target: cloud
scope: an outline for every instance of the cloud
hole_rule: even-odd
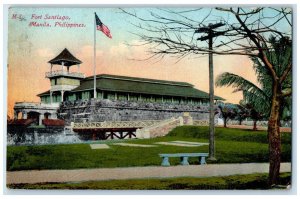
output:
[[[50,56],[50,58],[54,57],[54,54],[51,49],[47,48],[43,48],[41,49],[37,49],[36,54],[41,57],[45,58],[49,58]]]
[[[111,47],[109,51],[110,56],[118,56],[122,55],[122,56],[126,55],[125,56],[129,54],[130,50],[128,46],[122,43],[118,43],[120,44],[112,46]]]
[[[94,56],[94,47],[90,45],[85,45],[85,47],[84,45],[76,55],[78,59],[83,59],[87,57],[89,58],[93,56]],[[103,51],[99,50],[96,50],[96,56],[99,57],[103,55]]]
[[[149,57],[149,55],[147,55],[148,47],[143,45],[142,44],[141,42],[137,40],[133,40],[129,44],[121,43],[116,44],[118,45],[111,46],[108,53],[109,53],[109,56],[116,58],[131,60],[143,60]]]

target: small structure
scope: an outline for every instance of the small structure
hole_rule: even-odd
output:
[[[39,125],[42,125],[42,120],[45,119],[56,119],[57,117],[57,109],[59,108],[59,104],[49,104],[30,102],[16,102],[14,108],[14,119],[19,119],[19,115],[20,113],[22,114],[20,119],[33,119],[37,120]]]
[[[51,83],[51,87],[48,91],[38,94],[41,99],[41,103],[27,102],[17,102],[14,107],[14,119],[18,119],[19,113],[22,113],[21,119],[33,118],[38,120],[40,125],[42,125],[42,119],[57,119],[57,110],[59,107],[60,102],[65,100],[64,94],[79,86],[80,84],[80,80],[84,78],[84,74],[80,72],[80,65],[82,62],[71,54],[68,49],[65,48],[60,54],[53,59],[49,61],[50,65],[50,71],[45,74],[46,78],[50,78],[49,79]],[[78,72],[70,72],[70,67],[76,64],[78,68]],[[52,71],[54,65],[61,65],[61,70]]]
[[[51,84],[51,88],[47,91],[39,94],[37,95],[41,98],[41,102],[46,103],[59,103],[66,100],[67,94],[72,90],[80,85],[80,80],[85,78],[84,77],[84,73],[80,73],[80,67],[81,61],[75,57],[65,48],[58,56],[53,59],[49,61],[51,69],[49,73],[48,71],[45,76],[50,79]],[[78,72],[70,72],[70,67],[74,65],[77,65],[78,69]],[[52,71],[53,65],[59,65],[61,66],[61,70]]]

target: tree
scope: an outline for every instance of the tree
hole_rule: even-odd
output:
[[[219,108],[221,112],[222,118],[224,123],[224,127],[227,128],[227,123],[229,119],[234,119],[237,115],[237,108],[234,104],[228,103],[222,103],[218,105]]]
[[[260,85],[260,87],[251,82],[244,78],[235,74],[226,72],[219,75],[216,81],[216,86],[232,86],[236,89],[233,92],[243,91],[244,100],[246,104],[251,104],[256,110],[260,112],[269,114],[271,109],[272,89],[272,78],[267,69],[262,66],[257,57],[250,57],[253,62],[253,69],[255,70],[257,77],[257,81]],[[289,58],[284,55],[289,55],[290,53],[291,46],[287,46],[286,48],[279,51],[275,49],[278,43],[284,43],[284,41],[277,41],[272,35],[268,41],[273,45],[274,52],[266,55],[269,57],[267,58],[273,61],[280,59],[279,57],[283,56],[281,59]],[[291,74],[289,74],[287,78],[283,83],[283,89],[291,88]],[[291,109],[291,97],[285,97],[281,107],[285,107]],[[281,71],[283,66],[278,64],[273,64],[276,71]],[[280,118],[283,113],[283,108],[280,112]],[[278,53],[277,55],[274,53]]]
[[[211,52],[217,55],[243,55],[256,57],[261,66],[260,68],[267,71],[270,75],[271,81],[271,105],[268,122],[269,158],[270,165],[269,170],[269,184],[273,185],[278,183],[279,171],[280,167],[281,143],[280,131],[279,126],[280,122],[279,113],[283,102],[283,98],[291,95],[292,91],[291,87],[287,88],[283,86],[292,69],[292,62],[291,49],[276,62],[269,58],[268,54],[273,54],[275,50],[282,50],[290,46],[291,40],[292,25],[291,20],[293,11],[289,8],[245,8],[237,7],[235,8],[216,8],[212,9],[208,8],[184,9],[158,9],[154,11],[150,8],[148,14],[140,14],[134,10],[127,10],[121,9],[124,13],[132,17],[131,23],[142,31],[133,33],[138,36],[143,43],[141,45],[147,46],[151,55],[149,58],[156,59],[161,59],[168,55],[175,56],[180,60],[188,56],[204,55]],[[222,41],[218,37],[214,43],[213,50],[209,49],[208,46],[203,44],[194,37],[195,30],[207,25],[212,21],[221,21],[225,24],[219,32],[222,32]],[[273,34],[276,39],[282,41],[281,46],[274,47],[267,39]],[[280,71],[276,71],[275,67],[276,63],[282,66]]]
[[[270,164],[278,174],[272,174],[275,175],[279,175],[279,163],[274,162],[280,162],[280,156],[272,159],[275,152],[281,153],[280,136],[280,128],[281,124],[280,121],[288,109],[291,109],[291,100],[290,95],[292,84],[292,76],[290,72],[287,74],[282,74],[289,69],[291,60],[291,52],[292,46],[290,41],[288,38],[284,37],[277,40],[274,36],[270,36],[269,41],[271,48],[265,56],[269,62],[273,67],[276,77],[282,77],[285,75],[281,82],[274,81],[272,75],[269,71],[259,59],[259,57],[251,56],[252,61],[254,62],[253,67],[257,76],[257,80],[261,86],[260,88],[251,82],[240,76],[230,73],[223,73],[217,78],[216,85],[219,86],[231,85],[235,87],[234,92],[238,91],[242,91],[246,102],[251,105],[250,111],[250,115],[253,120],[254,124],[253,130],[257,129],[256,126],[256,122],[262,118],[262,113],[269,115],[268,134],[270,144],[269,148],[270,152],[270,163],[273,162],[273,164]],[[270,184],[276,184],[276,177],[270,180]],[[277,82],[277,90],[272,86]],[[275,125],[277,129],[275,129],[269,124]],[[274,123],[273,117],[275,117],[276,124]],[[277,167],[273,165],[277,163]],[[270,145],[273,141],[273,146]],[[277,93],[273,94],[275,90]],[[274,131],[277,132],[273,135]],[[277,98],[273,98],[277,95]],[[274,112],[276,109],[276,115]]]
[[[260,112],[256,110],[252,104],[247,104],[246,106],[249,112],[249,116],[253,121],[253,129],[254,131],[257,130],[257,121],[261,120],[262,118],[263,120],[264,115]]]
[[[237,114],[236,118],[238,119],[239,123],[239,125],[241,125],[243,120],[245,120],[248,116],[249,118],[249,112],[246,106],[246,105],[242,99],[239,103],[240,104],[235,105],[237,106]]]
[[[272,95],[272,78],[266,69],[262,66],[257,57],[251,57],[252,61],[254,62],[253,67],[256,73],[258,82],[261,86],[261,88],[257,86],[253,83],[242,77],[235,74],[226,72],[221,74],[217,77],[216,86],[232,86],[236,89],[233,92],[242,91],[244,96],[244,100],[247,106],[250,111],[250,115],[254,122],[254,129],[256,129],[256,121],[262,118],[262,113],[269,114],[271,109]],[[268,54],[267,55],[269,59],[278,64],[273,64],[277,74],[279,70],[283,70],[286,65],[282,66],[277,63],[283,62],[289,57],[284,55],[289,55],[291,52],[291,48],[290,43],[284,48],[277,49],[280,45],[285,45],[285,38],[281,39],[284,41],[277,41],[272,35],[268,41],[273,45],[273,52]],[[279,115],[279,120],[285,118],[289,119],[290,118],[285,116],[291,111],[291,100],[290,96],[282,97],[282,102]],[[291,74],[290,73],[284,82],[282,83],[283,89],[291,88]],[[281,59],[283,61],[278,61]]]

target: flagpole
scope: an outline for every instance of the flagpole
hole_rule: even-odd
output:
[[[96,14],[95,12],[94,21],[94,96],[95,100],[97,98],[96,87]]]

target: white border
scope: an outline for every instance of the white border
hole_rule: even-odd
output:
[[[23,190],[13,191],[13,193],[18,195],[3,195],[4,198],[40,198],[40,194],[47,198],[53,198],[53,196],[48,194],[54,194],[60,197],[80,198],[84,195],[89,198],[100,197],[95,195],[85,195],[88,194],[106,194],[106,197],[110,198],[119,197],[114,194],[122,195],[126,195],[125,198],[136,198],[141,196],[147,198],[160,196],[158,197],[164,197],[167,195],[172,195],[172,198],[181,198],[185,195],[190,195],[187,197],[203,197],[198,195],[206,195],[205,198],[216,197],[213,195],[223,195],[222,198],[231,198],[240,197],[239,195],[245,195],[241,197],[252,197],[251,194],[260,195],[260,197],[266,197],[266,194],[270,194],[272,198],[282,197],[282,194],[296,194],[294,195],[285,195],[284,197],[296,198],[299,193],[297,193],[297,179],[299,179],[299,173],[296,172],[297,164],[296,154],[299,154],[297,143],[299,136],[297,136],[297,113],[299,113],[299,108],[297,105],[298,93],[296,89],[298,84],[297,75],[299,78],[299,72],[297,69],[297,46],[299,46],[299,42],[297,33],[299,32],[297,23],[299,16],[297,13],[299,6],[297,0],[287,0],[283,1],[277,0],[264,1],[254,0],[245,4],[240,0],[230,0],[225,2],[221,0],[207,0],[199,2],[195,0],[181,0],[175,3],[174,0],[142,0],[138,1],[120,0],[104,0],[100,1],[86,0],[73,0],[69,2],[65,0],[40,1],[36,2],[32,0],[25,1],[21,0],[4,0],[2,3],[2,11],[3,15],[0,24],[3,29],[1,43],[3,47],[0,55],[3,65],[3,69],[1,74],[0,88],[2,88],[2,95],[0,95],[0,100],[3,105],[2,113],[0,121],[3,136],[0,136],[0,145],[3,163],[2,165],[0,162],[0,179],[4,184],[0,187],[1,193],[12,194],[12,192],[5,189],[5,167],[6,155],[5,157],[6,147],[4,143],[6,139],[5,133],[6,132],[7,94],[7,39],[7,28],[3,25],[7,24],[7,13],[8,5],[13,4],[21,4],[30,8],[31,4],[65,6],[85,7],[100,6],[109,7],[121,5],[130,7],[138,5],[140,7],[144,6],[159,5],[163,6],[167,4],[169,6],[190,6],[202,4],[203,6],[207,6],[219,4],[236,5],[281,5],[294,4],[294,11],[295,17],[293,22],[294,26],[294,34],[293,41],[294,43],[293,64],[293,134],[292,147],[293,145],[292,162],[292,190],[287,193],[274,191],[187,191],[105,191],[33,191]],[[154,194],[158,196],[148,195],[150,194]],[[249,196],[244,194],[250,194]]]

